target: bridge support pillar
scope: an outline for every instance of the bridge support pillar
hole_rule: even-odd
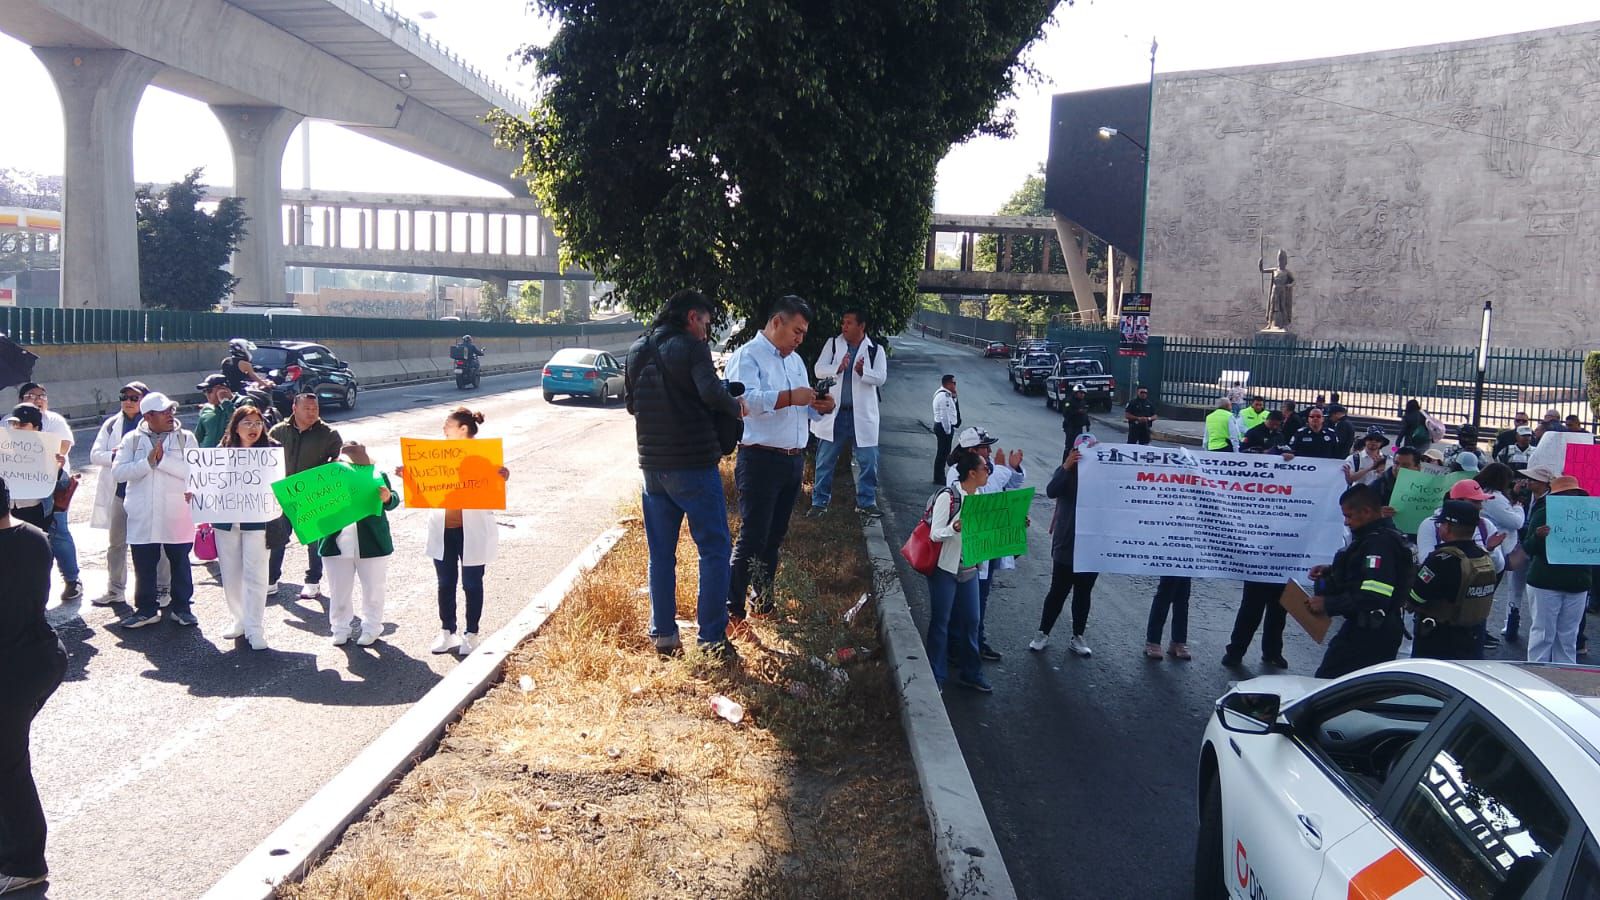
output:
[[[1083,233],[1082,227],[1057,212],[1053,217],[1058,239],[1069,275],[1079,322],[1086,322],[1100,317],[1098,306],[1094,297],[1094,286],[1087,273],[1087,261],[1083,248],[1077,240]]]
[[[959,296],[953,297],[947,296],[941,298],[946,306],[948,315],[954,318],[960,317],[962,300]]]
[[[144,90],[160,67],[155,61],[124,50],[37,47],[33,50],[52,76],[62,104],[65,139],[61,307],[136,308],[140,306],[139,270],[135,221],[132,138],[134,118]]]
[[[574,291],[571,308],[576,320],[582,322],[588,321],[591,317],[591,309],[594,281],[577,281],[572,283]]]
[[[551,279],[542,282],[541,305],[541,311],[545,314],[561,310],[564,304],[564,296],[563,289],[565,282],[559,280]]]
[[[235,195],[243,200],[249,220],[246,233],[233,257],[232,271],[239,280],[233,295],[239,304],[279,306],[285,302],[286,274],[283,243],[281,166],[287,139],[304,117],[281,107],[211,106],[229,139],[233,153]]]

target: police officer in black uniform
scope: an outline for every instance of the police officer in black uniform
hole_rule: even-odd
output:
[[[1331,565],[1314,567],[1310,574],[1318,583],[1318,593],[1307,602],[1313,611],[1346,619],[1332,639],[1315,677],[1333,678],[1395,658],[1404,635],[1400,604],[1408,595],[1415,565],[1412,552],[1389,518],[1383,517],[1381,496],[1371,486],[1354,485],[1340,497],[1345,523],[1352,533],[1352,543],[1336,555]]]
[[[1085,387],[1081,384],[1073,384],[1071,399],[1063,407],[1063,430],[1065,434],[1066,452],[1070,452],[1078,436],[1091,426],[1091,421]]]
[[[1149,389],[1142,385],[1137,388],[1136,397],[1128,402],[1125,407],[1125,417],[1128,427],[1128,443],[1148,446],[1152,441],[1152,426],[1156,416],[1155,404],[1149,398]]]
[[[1326,424],[1323,411],[1314,406],[1306,412],[1306,425],[1294,433],[1289,439],[1289,449],[1294,455],[1325,459],[1342,459],[1340,436],[1334,429]]]
[[[1406,606],[1415,612],[1413,657],[1442,659],[1482,659],[1482,646],[1475,632],[1490,614],[1498,581],[1491,555],[1474,541],[1481,513],[1475,504],[1462,500],[1446,500],[1436,518],[1440,542],[1418,570]]]
[[[1264,422],[1249,429],[1243,436],[1242,453],[1261,453],[1279,455],[1292,452],[1290,445],[1290,437],[1283,429],[1283,412],[1276,410],[1269,412]]]

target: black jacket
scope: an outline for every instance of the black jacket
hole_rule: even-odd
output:
[[[1340,451],[1340,439],[1335,429],[1326,426],[1319,431],[1314,431],[1307,426],[1299,429],[1289,440],[1290,450],[1297,456],[1328,459],[1340,459],[1344,455]]]
[[[1281,454],[1290,451],[1290,437],[1281,429],[1273,430],[1265,422],[1250,429],[1244,434],[1243,452],[1254,453]]]
[[[722,456],[712,418],[712,409],[738,417],[740,403],[728,393],[715,369],[708,342],[694,339],[683,331],[664,326],[637,339],[628,352],[626,368],[626,407],[635,418],[639,464],[642,469],[659,470],[700,468],[716,465]],[[646,347],[653,336],[655,340],[655,352]]]
[[[1354,617],[1377,610],[1385,611],[1384,627],[1400,628],[1399,607],[1411,588],[1415,566],[1412,552],[1390,519],[1379,519],[1353,531],[1351,544],[1336,555],[1327,573],[1324,598],[1327,615]]]
[[[1052,526],[1052,559],[1055,564],[1071,567],[1075,546],[1075,508],[1078,489],[1078,473],[1076,465],[1068,471],[1057,466],[1046,489],[1046,496],[1057,501]]]

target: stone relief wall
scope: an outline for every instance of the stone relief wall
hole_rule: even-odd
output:
[[[1600,345],[1600,22],[1518,35],[1347,57],[1157,77],[1148,204],[1146,289],[1156,293],[1154,328],[1160,333],[1250,338],[1264,325],[1265,295],[1257,261],[1285,248],[1297,281],[1292,332],[1305,339],[1344,339],[1475,346],[1483,300],[1494,300],[1496,345],[1584,349]]]

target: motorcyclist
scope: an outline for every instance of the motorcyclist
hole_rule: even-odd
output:
[[[251,359],[256,347],[252,342],[242,338],[236,338],[229,341],[229,356],[223,359],[220,365],[220,373],[226,380],[228,388],[236,395],[245,393],[247,385],[254,383],[270,393],[273,383],[254,369]]]

